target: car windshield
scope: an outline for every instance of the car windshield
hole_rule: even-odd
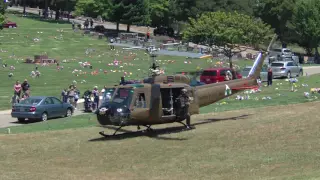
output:
[[[215,71],[204,71],[202,74],[202,76],[216,76],[217,74],[217,72]]]
[[[251,67],[247,67],[242,70],[244,71],[250,71],[251,69]]]
[[[42,99],[40,98],[34,98],[30,97],[26,99],[19,102],[19,104],[30,105],[35,105],[39,103]]]
[[[129,107],[130,104],[132,99],[133,93],[134,92],[132,88],[120,88],[118,89],[117,89],[115,93],[116,93],[112,101],[113,102],[119,104],[117,105],[121,105]]]
[[[285,65],[282,63],[272,63],[271,66],[274,67],[283,67]]]

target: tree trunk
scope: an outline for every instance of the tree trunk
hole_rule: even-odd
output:
[[[234,68],[233,70],[233,67],[232,56],[229,56],[229,61],[230,69],[233,71],[231,71],[233,79],[237,79],[236,73]]]
[[[233,68],[232,57],[231,55],[229,58],[229,63],[231,70]]]
[[[130,30],[130,26],[132,25],[128,24],[127,25],[127,31],[129,34]]]
[[[25,16],[26,12],[26,0],[24,0],[23,3],[23,13]]]
[[[315,55],[314,62],[318,64],[319,64],[319,54],[318,47],[316,47],[315,50]]]
[[[60,10],[56,10],[55,19],[55,20],[59,20],[60,14]]]
[[[68,11],[68,22],[70,22],[70,13],[72,12]]]
[[[116,23],[116,29],[118,33],[119,31],[119,22]]]
[[[49,15],[48,11],[49,13],[48,8],[48,0],[45,0],[45,14],[44,15],[46,20],[48,17],[48,13]]]

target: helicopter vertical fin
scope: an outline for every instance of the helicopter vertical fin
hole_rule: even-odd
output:
[[[272,38],[264,55],[263,56],[263,52],[260,51],[257,56],[253,65],[253,66],[250,71],[248,75],[249,79],[250,77],[256,79],[260,76],[260,74],[261,70],[265,59],[266,57],[269,53],[270,49],[274,43],[277,37],[277,36],[278,35],[274,34],[273,38]]]
[[[253,78],[255,79],[259,78],[260,74],[264,61],[263,57],[262,52],[259,52],[250,71],[248,75],[249,78]]]

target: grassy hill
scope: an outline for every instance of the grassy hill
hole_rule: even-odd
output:
[[[103,139],[97,133],[102,128],[94,127],[58,131],[21,134],[13,135],[0,135],[1,148],[0,155],[1,162],[0,167],[0,180],[12,179],[68,179],[146,179],[150,180],[157,179],[244,179],[248,180],[265,179],[316,179],[320,176],[318,155],[319,143],[319,132],[320,124],[317,118],[320,114],[318,110],[319,102],[241,110],[199,116],[192,119],[197,129],[189,131],[181,131],[181,125],[175,124],[155,127],[157,134],[132,133],[125,135],[121,135],[111,139]],[[135,127],[124,129],[136,131]],[[108,134],[114,130],[107,130]]]

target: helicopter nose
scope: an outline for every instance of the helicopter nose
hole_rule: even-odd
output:
[[[97,119],[100,125],[111,125],[110,116],[111,113],[109,109],[105,108],[100,108],[102,109],[98,109],[97,112]]]
[[[105,108],[101,108],[97,114],[97,118],[99,123],[102,125],[123,125],[129,123],[130,118],[130,111],[125,110],[127,109],[119,108],[109,108],[111,109]]]

